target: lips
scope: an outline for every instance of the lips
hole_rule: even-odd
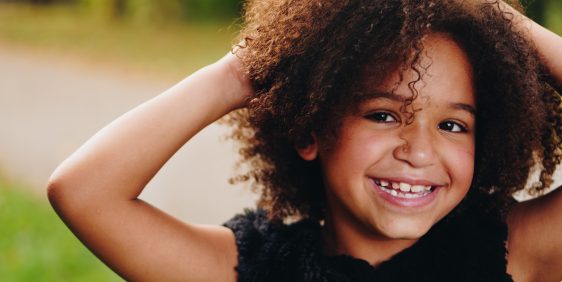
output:
[[[436,192],[440,186],[436,184],[425,181],[415,181],[409,182],[396,180],[372,178],[372,180],[383,198],[395,205],[409,207],[423,206],[431,202],[435,197]]]

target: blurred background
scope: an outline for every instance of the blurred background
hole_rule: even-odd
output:
[[[44,189],[48,177],[55,167],[99,129],[126,111],[161,92],[197,69],[218,59],[230,49],[241,23],[242,0],[0,0],[0,281],[121,281],[74,238],[48,205]],[[192,142],[177,153],[148,186],[141,198],[181,219],[199,223],[220,224],[245,207],[253,206],[256,198],[248,188],[228,185],[228,178],[233,176],[236,157],[236,146],[225,139],[228,129],[214,123],[196,136]],[[538,0],[523,2],[531,16],[557,33],[562,35],[562,0]]]

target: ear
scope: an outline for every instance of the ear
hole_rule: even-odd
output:
[[[311,143],[305,146],[302,146],[296,145],[295,148],[302,159],[306,160],[307,161],[311,161],[316,159],[318,154],[318,145],[317,140],[315,134],[311,134]]]

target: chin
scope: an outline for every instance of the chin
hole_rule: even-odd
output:
[[[395,222],[395,223],[381,230],[385,237],[392,239],[405,240],[416,240],[423,236],[428,232],[431,227],[431,225],[418,224],[409,222],[402,222],[404,223]]]
[[[422,231],[416,230],[399,230],[401,231],[397,231],[389,232],[387,235],[388,238],[400,240],[416,240],[420,238],[428,232],[426,230]]]

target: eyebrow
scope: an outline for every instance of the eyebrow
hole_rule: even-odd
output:
[[[395,93],[383,91],[375,91],[373,92],[365,93],[365,100],[380,98],[385,98],[396,101],[400,102],[404,102],[407,98],[401,95],[399,95]]]
[[[474,116],[476,116],[476,108],[468,104],[462,103],[450,103],[450,107],[454,109],[466,111],[467,112]]]
[[[395,101],[400,102],[404,102],[407,98],[401,95],[395,93],[384,91],[373,91],[375,92],[370,92],[365,94],[365,98],[366,100],[379,98],[384,98]],[[459,103],[451,102],[449,104],[452,109],[465,111],[474,116],[476,116],[476,109],[474,106],[464,103]]]

